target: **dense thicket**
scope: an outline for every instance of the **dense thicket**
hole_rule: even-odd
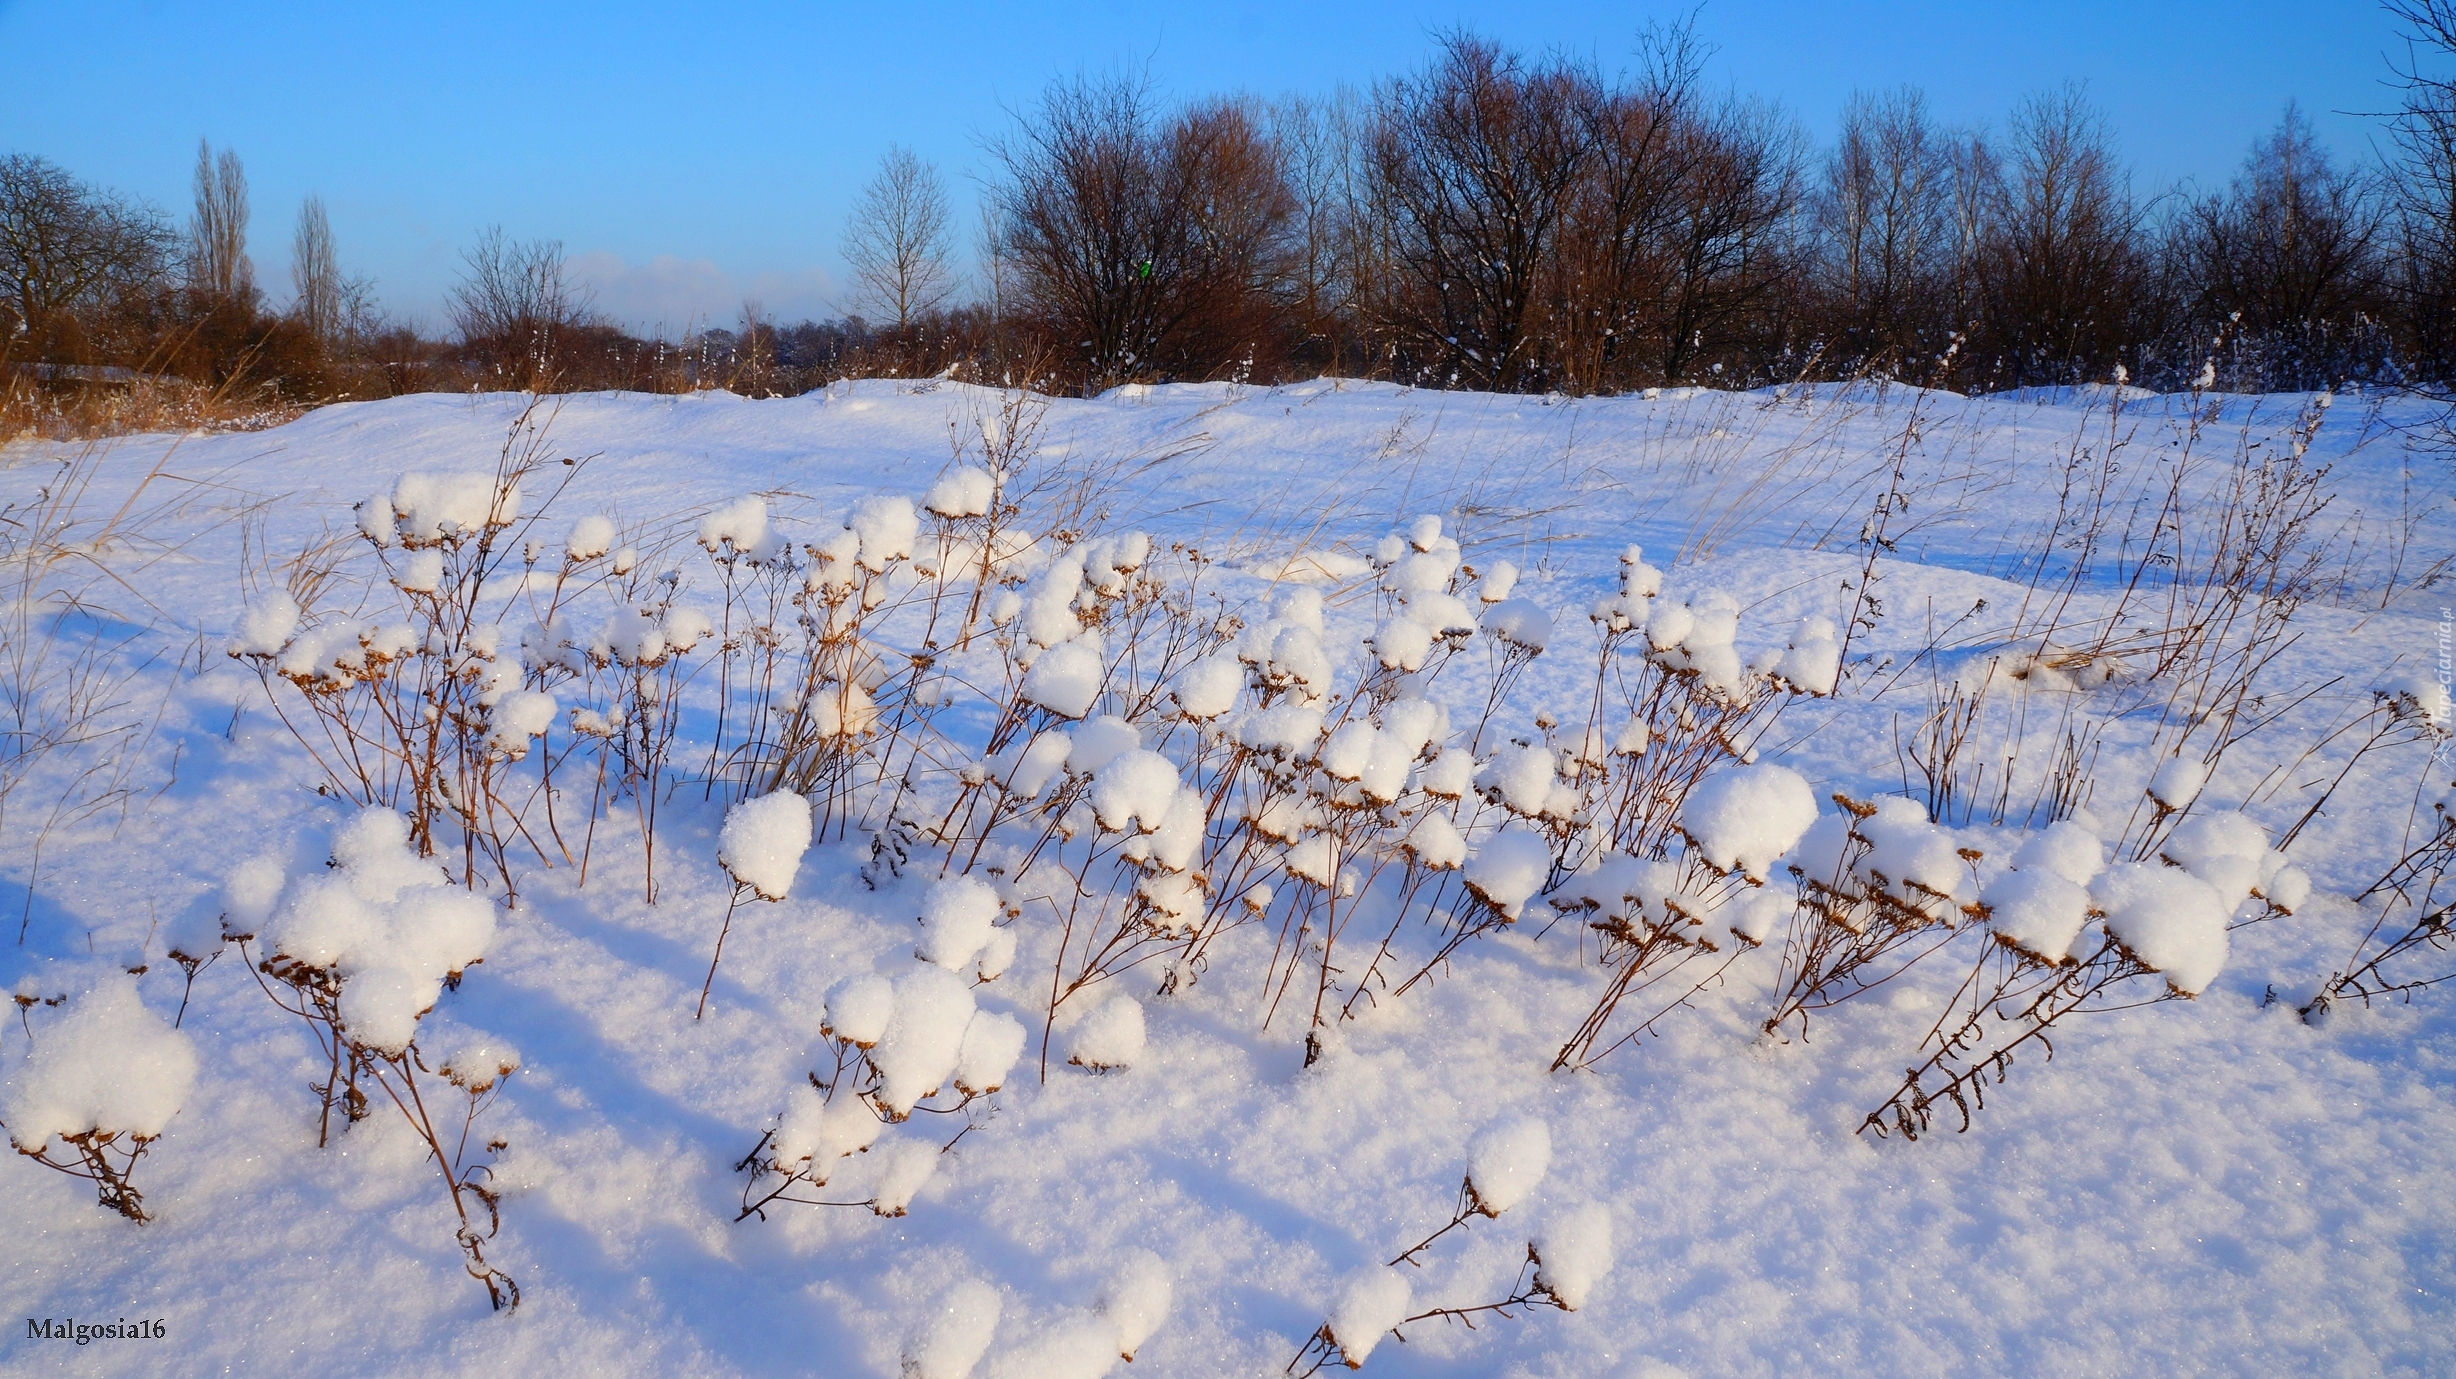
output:
[[[1130,382],[1358,374],[1429,386],[1596,394],[1659,385],[1884,375],[1974,390],[2108,379],[2180,387],[2214,366],[2220,387],[2279,390],[2345,382],[2444,385],[2456,369],[2456,1],[2388,0],[2407,41],[2394,72],[2405,93],[2374,168],[2335,159],[2292,105],[2222,187],[2149,193],[2132,182],[2108,125],[2077,87],[2027,97],[1994,130],[1941,125],[1914,88],[1854,96],[1822,150],[1778,106],[1709,90],[1694,37],[1679,29],[1648,32],[1630,73],[1450,34],[1421,69],[1324,100],[1163,102],[1135,79],[1061,80],[990,144],[976,273],[957,275],[948,198],[937,168],[893,149],[843,232],[860,315],[780,327],[747,305],[740,325],[669,343],[635,338],[599,317],[553,241],[519,242],[491,230],[467,251],[442,342],[381,320],[368,283],[345,276],[319,200],[300,210],[290,309],[270,309],[247,257],[248,186],[237,156],[201,147],[187,226],[25,153],[0,159],[0,357],[17,389],[167,373],[231,392],[299,399],[466,387],[802,390],[841,376],[947,374],[1084,391]]]

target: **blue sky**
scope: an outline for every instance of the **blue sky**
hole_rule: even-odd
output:
[[[1685,7],[1626,4],[993,5],[987,4],[653,6],[622,4],[185,4],[0,0],[0,150],[34,152],[184,216],[197,139],[237,148],[251,176],[257,272],[277,299],[286,295],[289,234],[301,197],[316,191],[327,200],[345,269],[371,276],[387,309],[432,325],[466,244],[486,225],[563,241],[609,313],[644,328],[732,322],[747,295],[784,320],[829,312],[841,267],[835,247],[847,205],[889,143],[905,142],[946,170],[969,217],[981,146],[1054,76],[1144,64],[1163,94],[1325,92],[1421,65],[1438,30],[1459,23],[1525,49],[1561,48],[1626,68],[1641,26]],[[2292,98],[2342,153],[2369,157],[2393,27],[2370,0],[2075,0],[2071,3],[1710,0],[1698,17],[1716,84],[1780,101],[1820,140],[1851,91],[1917,83],[1943,120],[1997,124],[2022,94],[2079,79],[2109,115],[2141,187],[2221,183]]]

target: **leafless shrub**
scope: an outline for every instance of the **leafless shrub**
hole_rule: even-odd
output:
[[[2347,378],[2377,375],[2383,354],[2389,349],[2379,249],[2388,231],[2387,212],[2371,174],[2333,161],[2298,108],[2289,104],[2276,131],[2255,143],[2241,171],[2225,191],[2192,201],[2179,215],[2169,256],[2191,297],[2192,317],[2203,333],[2229,324],[2221,372],[2234,392],[2328,387]]]
[[[1906,86],[1880,95],[1856,93],[1844,107],[1837,139],[1810,207],[1817,230],[1818,270],[1841,357],[1865,359],[1887,369],[1938,349],[1955,328],[1955,205],[1958,139],[1932,124],[1923,92]]]
[[[2115,400],[2097,457],[2075,450],[2054,525],[2063,587],[2044,577],[2049,552],[2042,549],[2029,592],[2015,611],[2012,646],[1965,665],[1949,683],[1932,671],[1929,715],[1903,751],[1925,782],[1929,814],[1968,816],[1976,773],[1964,773],[1964,750],[2001,734],[2004,768],[1991,817],[2003,823],[2011,800],[2010,773],[2027,734],[2027,705],[2043,683],[2068,700],[2056,723],[2060,746],[2029,813],[2061,817],[2082,799],[2098,733],[2111,716],[2131,712],[2153,720],[2156,759],[2168,763],[2112,842],[2124,863],[2180,865],[2166,851],[2218,761],[2326,685],[2278,697],[2265,672],[2295,639],[2294,617],[2313,594],[2329,541],[2316,523],[2328,502],[2324,473],[2305,461],[2330,404],[2323,394],[2272,444],[2244,424],[2232,460],[2219,469],[2202,454],[2221,407],[2195,401],[2134,499],[2120,497],[2112,481],[2128,441]],[[2196,991],[2164,982],[2146,999],[2133,994],[2155,973],[2117,939],[2110,929],[2089,958],[2043,957],[2000,931],[1982,930],[1980,956],[1920,1045],[1924,1059],[1862,1128],[1917,1138],[1949,1103],[1967,1128],[1989,1082],[2002,1083],[2020,1050],[2051,1049],[2050,1030],[2077,1014]],[[1949,946],[1991,913],[1989,902],[1938,893],[1902,907],[1885,894],[1866,839],[1875,806],[1840,800],[1859,821],[1833,880],[1803,876],[1806,903],[1776,1020],[1797,1019],[1884,982]],[[2339,784],[2367,754],[2415,730],[2385,710],[2358,716],[2303,751],[2306,761],[2345,733],[2371,725],[2336,777]],[[2073,580],[2110,559],[2120,573],[2114,614],[2077,625],[2068,621]],[[2123,505],[2156,514],[2117,533],[2101,513]],[[2075,709],[2082,694],[2114,701],[2092,712]],[[2332,783],[2303,816],[2306,823],[2336,790]],[[2014,703],[1991,714],[1989,700],[2010,695]]]
[[[2076,382],[2118,357],[2121,349],[2148,334],[2138,310],[2158,297],[2146,288],[2148,261],[2139,237],[2141,211],[2131,196],[2103,117],[2074,85],[2032,97],[2016,108],[2000,181],[1991,190],[1975,267],[1985,328],[1975,344],[1976,364],[1997,371],[2002,382]]]
[[[2000,1084],[2009,1076],[2017,1054],[2034,1044],[2050,1059],[2054,1054],[2050,1032],[2057,1022],[2088,1009],[2121,984],[2156,974],[2109,937],[2086,960],[2064,964],[2044,963],[2007,945],[1988,944],[1980,963],[1920,1046],[1937,1045],[1925,1062],[1907,1072],[1902,1086],[1859,1127],[1914,1141],[1932,1128],[1937,1111],[1949,1102],[1960,1117],[1959,1130],[1968,1131],[1991,1083]],[[2131,1004],[2149,1004],[2179,997],[2171,987]]]
[[[467,1273],[485,1287],[495,1311],[517,1309],[522,1294],[516,1281],[485,1254],[500,1228],[500,1193],[490,1185],[492,1171],[480,1155],[491,1157],[508,1146],[501,1138],[478,1138],[474,1123],[493,1105],[520,1064],[517,1054],[484,1043],[438,1060],[414,1038],[398,1049],[379,1047],[357,1037],[342,1013],[342,978],[332,968],[315,966],[276,952],[259,959],[246,950],[250,937],[233,936],[261,988],[274,1004],[307,1022],[329,1062],[328,1080],[314,1088],[325,1100],[318,1145],[332,1142],[331,1112],[338,1105],[344,1112],[343,1128],[369,1116],[379,1096],[399,1113],[441,1173],[455,1217],[455,1234]]]
[[[292,315],[325,354],[353,353],[375,332],[376,324],[371,285],[364,279],[344,275],[340,267],[328,216],[320,196],[311,195],[302,202],[293,241],[292,268],[294,295]]]
[[[521,687],[527,673],[518,648],[502,644],[508,605],[488,598],[488,582],[509,565],[535,563],[539,544],[524,539],[578,469],[577,461],[554,462],[547,439],[553,413],[534,397],[511,424],[491,476],[415,476],[361,504],[359,533],[381,560],[398,601],[399,623],[338,618],[303,605],[290,592],[261,598],[229,650],[255,667],[271,703],[339,797],[408,813],[413,843],[424,856],[458,845],[462,884],[476,886],[481,864],[516,896],[511,849],[520,845],[549,866],[547,845],[531,831],[528,806],[551,789],[548,776],[524,795],[511,773],[545,725],[530,721],[538,704]],[[539,696],[549,722],[555,705]]]
[[[2406,27],[2404,58],[2390,61],[2392,76],[2405,95],[2390,128],[2399,157],[2392,171],[2393,232],[2398,253],[2394,273],[2404,330],[2418,363],[2444,384],[2456,362],[2456,269],[2456,79],[2435,68],[2456,53],[2456,5],[2446,0],[2387,0],[2385,8]]]
[[[587,292],[568,280],[562,243],[551,240],[514,241],[498,226],[489,228],[464,255],[464,275],[447,297],[447,313],[463,344],[499,384],[533,392],[549,390],[575,361],[574,354],[594,320]]]
[[[57,1157],[48,1142],[38,1151],[12,1145],[20,1154],[65,1175],[86,1180],[94,1185],[99,1205],[141,1225],[154,1219],[144,1208],[143,1197],[132,1181],[136,1166],[149,1149],[153,1138],[114,1131],[89,1131],[55,1137],[70,1151],[70,1158]]]
[[[2456,972],[2415,971],[2408,961],[2430,952],[2456,951],[2456,909],[2441,899],[2441,888],[2451,861],[2456,861],[2456,815],[2451,815],[2451,796],[2423,801],[2442,775],[2438,753],[2450,732],[2447,719],[2411,694],[2380,689],[2372,712],[2365,716],[2372,726],[2326,791],[2317,797],[2287,837],[2315,818],[2361,759],[2373,750],[2424,742],[2434,749],[2424,772],[2424,788],[2406,835],[2401,856],[2353,900],[2372,909],[2372,919],[2347,959],[2298,1010],[2306,1021],[2317,1023],[2340,1000],[2410,999],[2421,990],[2456,979]]]

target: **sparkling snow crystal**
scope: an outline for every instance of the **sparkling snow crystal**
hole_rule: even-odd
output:
[[[1223,654],[1204,659],[1187,668],[1179,677],[1173,692],[1180,712],[1187,718],[1203,722],[1215,718],[1233,708],[1237,696],[1246,685],[1246,667],[1233,656]]]
[[[1099,649],[1082,641],[1069,641],[1045,650],[1033,663],[1024,680],[1021,691],[1023,698],[1065,718],[1079,719],[1089,712],[1099,693],[1104,672]]]
[[[942,1160],[942,1150],[936,1145],[925,1141],[898,1140],[874,1152],[877,1162],[873,1190],[873,1210],[877,1215],[893,1217],[904,1216],[913,1198],[934,1176]]]
[[[278,855],[266,854],[243,861],[225,878],[221,897],[223,930],[231,935],[253,937],[269,918],[285,884],[284,866]]]
[[[2014,948],[2053,964],[2067,961],[2072,944],[2088,920],[2090,894],[2084,887],[2043,866],[2037,870],[2017,869],[2003,873],[1985,887],[1980,898],[1990,909],[1989,926],[1998,939]]]
[[[2181,810],[2190,806],[2197,798],[2207,781],[2208,769],[2205,763],[2187,758],[2178,757],[2167,760],[2156,772],[2147,791],[2157,803],[2169,811]]]
[[[826,1183],[833,1174],[840,1160],[873,1144],[886,1127],[861,1099],[849,1096],[833,1102],[824,1100],[812,1086],[797,1084],[790,1092],[788,1108],[770,1144],[778,1167],[785,1171],[806,1171],[814,1182]]]
[[[1166,1317],[1173,1299],[1173,1281],[1167,1266],[1150,1250],[1131,1250],[1109,1281],[1100,1305],[1101,1313],[1117,1326],[1120,1358],[1130,1362]]]
[[[2049,871],[2076,885],[2086,886],[2104,869],[2106,848],[2096,835],[2076,821],[2067,819],[2056,822],[2027,839],[2015,853],[2011,864],[2020,871]]]
[[[229,655],[269,657],[278,654],[297,628],[303,612],[297,601],[285,592],[277,591],[250,602],[228,645]]]
[[[1495,603],[1482,618],[1482,628],[1501,641],[1530,652],[1544,651],[1552,633],[1552,621],[1548,613],[1529,599],[1511,598]]]
[[[494,752],[510,760],[520,760],[526,757],[531,739],[545,734],[556,720],[558,706],[553,694],[524,689],[507,692],[488,709],[488,746]]]
[[[952,470],[940,477],[925,494],[922,506],[936,516],[953,519],[980,517],[988,513],[995,494],[996,482],[989,470],[968,466]]]
[[[1502,747],[1476,774],[1476,785],[1490,797],[1513,813],[1529,817],[1539,814],[1549,799],[1556,777],[1556,762],[1552,749],[1539,745]]]
[[[696,532],[698,543],[713,554],[729,546],[735,552],[756,557],[766,551],[769,535],[769,516],[765,497],[753,494],[742,496],[713,510],[700,521]]]
[[[956,974],[936,966],[923,966],[894,981],[893,1013],[870,1056],[883,1078],[878,1101],[899,1121],[922,1099],[945,1087],[956,1070],[966,1029],[976,1010],[969,984]]]
[[[1001,1012],[977,1010],[967,1023],[962,1038],[953,1077],[958,1090],[967,1094],[987,1094],[999,1091],[1017,1061],[1026,1042],[1025,1027],[1012,1016]]]
[[[828,991],[824,1001],[822,1028],[826,1033],[865,1049],[875,1046],[884,1034],[894,1013],[896,995],[894,985],[883,976],[863,975],[843,980]]]
[[[1136,828],[1147,833],[1157,831],[1178,793],[1179,777],[1176,765],[1158,752],[1137,748],[1119,754],[1097,770],[1089,799],[1102,826],[1113,832]]]
[[[1514,823],[1485,839],[1465,868],[1464,876],[1467,886],[1505,918],[1515,920],[1525,902],[1544,886],[1552,864],[1552,843],[1542,834]]]
[[[924,937],[914,956],[958,973],[971,964],[990,940],[1001,906],[996,890],[982,880],[969,876],[954,876],[933,883],[925,895],[920,920]]]
[[[367,1047],[398,1054],[414,1038],[418,1019],[435,1003],[443,982],[483,956],[495,932],[494,906],[486,899],[448,884],[439,866],[408,848],[408,820],[389,810],[374,808],[359,813],[334,838],[331,870],[294,881],[268,927],[267,942],[275,956],[341,975],[340,1016],[351,1039]]]
[[[435,474],[414,472],[401,476],[389,498],[391,533],[408,544],[427,544],[450,537],[473,535],[490,526],[505,527],[518,518],[522,497],[517,483],[499,488],[494,475],[481,473]],[[369,507],[380,508],[385,500],[378,500]]]
[[[606,555],[618,533],[611,519],[603,515],[589,515],[578,519],[572,524],[565,542],[566,559],[576,564]]]
[[[2160,849],[2161,855],[2215,888],[2230,915],[2264,881],[2263,868],[2272,856],[2265,831],[2256,822],[2237,812],[2198,814],[2179,825]],[[2269,864],[2266,871],[2273,876],[2277,866]]]

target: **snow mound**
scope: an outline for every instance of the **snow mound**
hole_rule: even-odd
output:
[[[986,882],[971,876],[954,876],[933,883],[925,895],[920,921],[924,937],[914,955],[921,960],[957,972],[972,964],[991,940],[994,924],[1002,909],[997,891]]]
[[[1580,1310],[1593,1295],[1594,1289],[1615,1263],[1612,1221],[1608,1207],[1594,1201],[1556,1207],[1540,1232],[1531,1243],[1538,1264],[1536,1280],[1566,1311]]]
[[[2072,944],[2088,921],[2091,898],[2087,888],[2043,866],[2037,870],[2015,869],[2002,874],[1983,889],[1980,901],[1990,908],[1989,925],[1996,937],[2007,945],[2054,965],[2068,961]]]
[[[1797,845],[1817,816],[1815,797],[1804,778],[1788,767],[1767,763],[1727,768],[1709,774],[1690,792],[1681,809],[1681,826],[1707,861],[1722,871],[1740,870],[1762,881],[1777,860]]]
[[[2110,868],[2091,886],[2092,901],[2104,912],[2107,931],[2143,965],[2164,975],[2174,991],[2190,997],[2204,990],[2222,968],[2228,954],[2228,908],[2214,887],[2180,869],[2153,864],[2123,863]]]
[[[264,937],[274,958],[335,973],[341,978],[340,1017],[352,1041],[396,1055],[413,1040],[418,1020],[435,1003],[443,983],[483,957],[497,926],[491,902],[449,884],[437,863],[417,857],[408,845],[409,821],[388,809],[374,808],[359,813],[334,837],[331,870],[292,882]]]
[[[809,801],[798,793],[784,791],[741,802],[728,809],[719,838],[719,862],[738,885],[748,886],[763,899],[783,900],[813,836],[813,815]]]
[[[903,1120],[917,1103],[945,1087],[956,1071],[966,1031],[976,1009],[969,985],[956,973],[927,964],[893,981],[893,1012],[869,1056],[881,1075],[878,1102],[894,1119]]]
[[[186,1103],[194,1084],[199,1063],[191,1039],[144,1008],[132,979],[112,973],[68,1001],[59,1017],[42,1025],[39,1036],[0,1080],[0,1116],[20,1153],[36,1154],[55,1136],[120,1133],[140,1139],[156,1138]]]
[[[1356,1277],[1345,1287],[1326,1324],[1348,1368],[1361,1368],[1383,1337],[1408,1316],[1413,1293],[1409,1279],[1391,1268],[1375,1268]]]
[[[1099,693],[1104,670],[1098,649],[1081,641],[1069,641],[1045,650],[1033,663],[1024,680],[1021,693],[1025,699],[1067,719],[1081,719],[1090,711]]]
[[[1120,993],[1102,1002],[1076,1026],[1069,1044],[1069,1062],[1097,1072],[1131,1066],[1142,1054],[1146,1039],[1143,1007],[1134,998]]]
[[[823,1004],[822,1031],[865,1049],[875,1046],[883,1036],[894,1013],[896,994],[893,984],[883,976],[863,975],[842,980],[828,991]]]
[[[1539,1120],[1524,1118],[1506,1121],[1485,1130],[1470,1148],[1468,1177],[1478,1211],[1493,1218],[1525,1201],[1546,1176],[1552,1159],[1552,1141],[1548,1126]]]
[[[972,1279],[958,1283],[939,1298],[928,1321],[902,1352],[902,1371],[910,1379],[968,1379],[990,1345],[1003,1305],[999,1291],[983,1281]]]
[[[1160,1258],[1148,1250],[1130,1250],[1111,1277],[1100,1305],[1100,1312],[1117,1327],[1119,1357],[1130,1362],[1165,1319],[1173,1301],[1174,1285],[1171,1273]]]
[[[1525,902],[1543,888],[1553,863],[1552,842],[1542,834],[1514,822],[1485,839],[1463,871],[1466,885],[1506,920],[1516,920]]]
[[[953,1074],[956,1088],[967,1095],[986,1095],[1000,1090],[1018,1060],[1026,1042],[1026,1029],[1015,1017],[1002,1012],[977,1010],[965,1025]]]

